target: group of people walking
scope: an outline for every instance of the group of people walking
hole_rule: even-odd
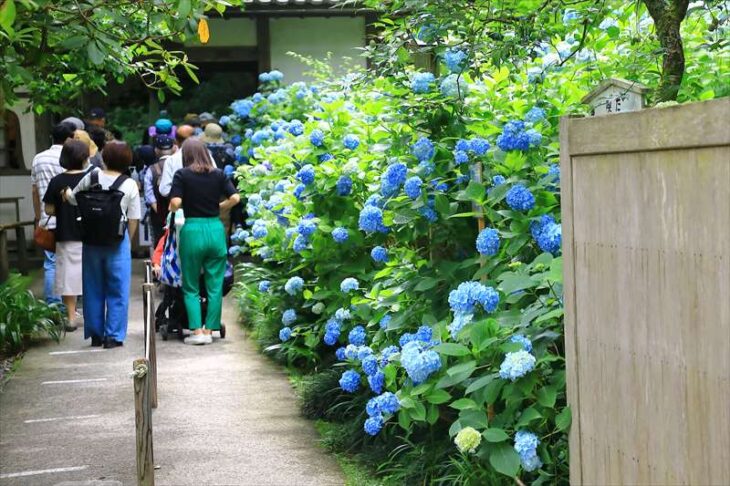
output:
[[[206,134],[217,135],[222,143],[220,126],[213,124],[197,137],[195,126],[184,124],[176,128],[169,119],[160,119],[149,129],[152,146],[133,149],[106,129],[103,111],[95,108],[85,123],[77,118],[68,118],[52,128],[52,146],[34,157],[31,174],[36,226],[53,232],[56,246],[45,251],[44,269],[46,301],[63,304],[68,318],[67,331],[74,331],[83,319],[84,339],[91,339],[91,345],[112,348],[123,345],[127,331],[132,259],[131,246],[146,206],[154,246],[162,239],[172,215],[179,212],[185,222],[179,233],[179,253],[182,270],[182,289],[191,335],[184,341],[189,344],[207,344],[212,342],[211,332],[220,328],[222,301],[222,288],[227,259],[227,233],[220,215],[239,203],[240,198],[231,181],[217,166],[210,149],[216,144],[206,144]],[[135,180],[129,173],[136,156],[142,152],[148,155],[140,177]],[[201,272],[208,295],[208,305],[205,320],[201,314],[200,293]],[[77,311],[77,298],[82,297],[82,316]]]

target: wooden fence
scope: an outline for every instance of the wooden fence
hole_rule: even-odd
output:
[[[655,484],[730,485],[730,98],[705,102],[594,118],[564,118],[561,122],[561,180],[565,271],[565,313],[568,398],[574,415],[570,438],[571,484]]]

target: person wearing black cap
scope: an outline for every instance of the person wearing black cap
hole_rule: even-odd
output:
[[[155,138],[155,154],[158,160],[148,168],[144,177],[143,186],[146,204],[150,211],[150,223],[152,230],[152,243],[151,248],[154,249],[162,235],[164,228],[167,215],[169,202],[168,198],[162,195],[159,190],[159,182],[164,169],[165,163],[168,157],[173,154],[175,146],[172,138],[166,135],[157,135]]]

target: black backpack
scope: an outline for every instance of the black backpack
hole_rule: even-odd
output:
[[[125,194],[118,189],[129,177],[122,173],[107,190],[102,189],[98,179],[98,170],[91,173],[91,185],[90,189],[78,192],[76,196],[81,221],[82,237],[82,243],[100,246],[117,246],[124,238],[126,227],[126,217],[121,210],[121,200]]]

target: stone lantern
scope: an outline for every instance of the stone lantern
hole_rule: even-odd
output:
[[[591,112],[592,116],[597,116],[636,111],[643,109],[646,105],[645,100],[645,95],[649,92],[649,88],[640,83],[616,78],[609,78],[604,80],[592,91],[582,99],[582,103],[590,105],[592,109]]]

